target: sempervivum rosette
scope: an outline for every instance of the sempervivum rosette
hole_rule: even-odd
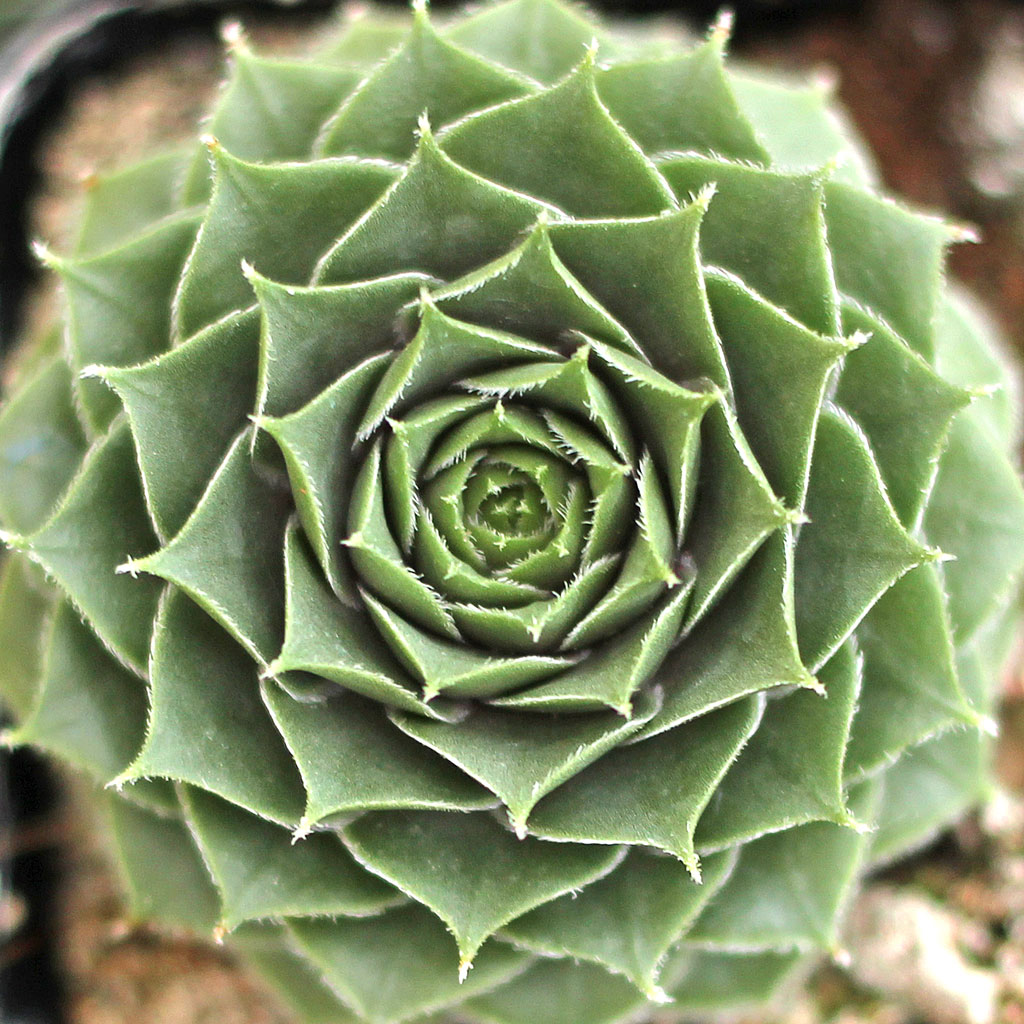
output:
[[[635,28],[608,32],[552,0],[516,0],[433,25],[425,9],[356,21],[311,60],[256,57],[236,34],[231,72],[199,154],[162,156],[92,183],[77,252],[43,257],[60,273],[67,302],[65,346],[38,341],[0,418],[2,516],[10,549],[0,601],[4,693],[19,724],[12,738],[51,750],[106,783],[113,830],[137,914],[231,935],[310,1022],[459,1020],[510,1024],[603,1024],[643,1016],[658,1001],[667,1019],[766,997],[809,949],[835,950],[837,919],[854,882],[869,866],[915,845],[984,794],[990,696],[1012,632],[1014,585],[1024,560],[1024,502],[1011,458],[1017,416],[984,323],[943,285],[943,254],[958,230],[878,196],[869,166],[817,91],[725,71],[723,27],[687,51]]]

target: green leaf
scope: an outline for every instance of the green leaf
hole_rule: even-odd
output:
[[[636,352],[636,344],[621,325],[590,296],[559,259],[552,246],[549,226],[543,219],[521,244],[497,260],[446,286],[432,291],[432,297],[441,311],[455,318],[510,332],[561,350],[567,332],[576,332],[602,340],[616,347]]]
[[[834,179],[865,187],[877,185],[878,176],[872,156],[857,138],[844,113],[833,101],[829,85],[816,82],[789,81],[772,76],[729,69],[729,83],[740,108],[755,127],[759,141],[769,155],[771,165],[789,170],[812,170],[835,164]]]
[[[437,593],[410,568],[393,536],[388,520],[381,469],[381,443],[379,438],[366,455],[356,477],[348,510],[348,535],[342,542],[348,550],[354,571],[364,585],[370,586],[389,604],[436,634],[455,638],[457,634],[448,612]]]
[[[147,503],[154,525],[162,537],[172,536],[182,528],[222,460],[233,438],[244,428],[254,404],[258,337],[256,313],[252,310],[228,316],[181,345],[147,363],[123,369],[94,367],[90,372],[114,389],[124,406],[133,435]]]
[[[704,377],[727,390],[730,378],[708,306],[698,250],[699,230],[711,196],[707,192],[681,208],[652,218],[553,223],[547,228],[555,250],[570,272],[638,341],[645,357],[673,383]],[[623,264],[631,268],[629,275],[623,275]]]
[[[113,654],[140,675],[145,675],[151,628],[160,589],[155,580],[136,580],[117,571],[133,552],[152,548],[156,542],[147,517],[129,429],[122,420],[89,450],[78,473],[51,519],[38,531],[26,537],[11,538],[10,543],[40,565],[61,587]]]
[[[1003,440],[1015,450],[1020,433],[1020,383],[1017,377],[1016,365],[1004,349],[1002,339],[993,321],[977,300],[950,281],[943,291],[935,324],[935,367],[942,377],[955,385],[983,393],[972,405],[972,417],[983,421],[995,438]]]
[[[1014,588],[1024,565],[1024,495],[1016,468],[986,428],[966,410],[954,422],[925,515],[924,528],[928,540],[956,558],[943,567],[955,642],[961,644],[974,633]]]
[[[229,42],[230,75],[206,130],[232,153],[244,160],[261,163],[308,159],[321,127],[360,82],[362,75],[355,67],[331,66],[306,59],[279,59],[263,57],[252,52],[244,39]]]
[[[868,336],[867,342],[847,355],[834,400],[849,413],[863,429],[870,443],[894,508],[908,528],[916,524],[926,502],[953,417],[971,401],[970,392],[947,383],[927,362],[876,318],[847,302],[842,309],[844,330]]]
[[[172,297],[198,226],[198,217],[192,213],[175,214],[138,235],[99,255],[67,259],[45,255],[45,259],[60,273],[67,305],[67,341],[72,369],[77,374],[90,365],[127,366],[146,360],[164,351],[170,345]],[[118,400],[102,382],[78,380],[78,391],[89,428],[98,433],[104,431],[119,410]]]
[[[904,749],[954,725],[978,725],[979,719],[968,703],[957,676],[942,581],[935,566],[925,565],[911,571],[882,596],[858,628],[857,637],[864,659],[864,683],[846,757],[846,775],[852,779],[868,774],[894,760]]]
[[[768,163],[768,155],[737,102],[730,77],[724,69],[725,33],[714,30],[707,41],[685,53],[631,62],[616,63],[600,71],[597,78],[598,92],[613,117],[648,154],[688,151],[717,153],[734,160]]]
[[[543,202],[503,187],[461,167],[439,149],[427,122],[420,124],[415,152],[398,181],[352,226],[320,260],[316,272],[317,283],[328,284],[411,270],[423,272],[444,279],[453,279],[503,255],[546,210],[558,218],[559,212]]]
[[[658,706],[655,700],[644,700],[630,719],[611,713],[569,715],[493,710],[477,705],[465,717],[453,723],[431,722],[410,714],[393,713],[390,718],[399,729],[441,755],[492,791],[508,809],[510,823],[517,834],[525,835],[527,818],[538,801],[639,730]]]
[[[872,863],[889,862],[923,846],[970,808],[988,799],[991,792],[991,740],[974,728],[946,732],[919,745],[906,753],[880,776],[881,795],[875,830],[871,838],[870,858]]]
[[[617,974],[624,975],[651,1000],[667,1002],[669,998],[659,986],[659,976],[667,953],[725,881],[735,864],[735,854],[714,855],[704,860],[702,884],[695,883],[684,866],[672,858],[652,856],[642,850],[633,850],[613,872],[582,890],[546,904],[513,921],[502,930],[502,936],[511,940],[515,945],[545,956],[567,957],[594,962]]]
[[[937,558],[938,553],[925,547],[908,534],[893,511],[868,442],[860,428],[836,407],[825,407],[819,425],[806,507],[810,521],[801,528],[796,554],[795,579],[797,627],[801,650],[814,671],[834,653],[881,595],[910,569]]]
[[[742,847],[736,869],[687,934],[686,943],[721,952],[810,950],[837,951],[841,911],[860,870],[869,845],[868,832],[821,821],[758,838]],[[876,803],[873,792],[867,791],[852,801],[853,812],[871,821]]]
[[[684,949],[674,957],[664,973],[676,975],[676,979],[670,989],[674,1007],[689,1015],[699,1016],[726,1010],[733,1012],[739,1005],[759,1010],[767,1005],[804,958],[800,953],[727,953]]]
[[[422,685],[424,701],[429,702],[440,693],[467,698],[490,698],[548,678],[573,663],[574,658],[554,655],[525,655],[505,657],[460,643],[438,639],[429,632],[412,624],[364,592],[363,599],[378,630],[395,654]]]
[[[333,589],[351,602],[355,600],[354,588],[340,554],[347,506],[356,470],[354,455],[358,427],[368,402],[385,373],[389,357],[383,354],[369,359],[343,374],[336,382],[302,408],[282,418],[260,417],[258,426],[269,433],[281,448],[288,470],[294,502],[306,534]]]
[[[394,170],[382,164],[348,159],[333,159],[299,163],[253,164],[235,157],[215,141],[210,144],[214,173],[214,190],[175,299],[176,334],[185,338],[235,309],[249,307],[253,295],[240,266],[243,259],[256,264],[263,275],[288,284],[307,284],[317,259],[383,192],[396,176]]]
[[[488,815],[419,811],[367,814],[346,828],[343,835],[358,862],[435,912],[451,930],[459,948],[461,973],[464,978],[485,941],[504,925],[524,913],[563,894],[580,889],[616,868],[623,852],[613,847],[553,844],[516,836]]]
[[[242,926],[231,937],[231,947],[241,953],[242,959],[254,967],[286,1007],[306,1024],[360,1024],[359,1019],[345,1007],[325,983],[321,974],[307,959],[293,949],[288,932],[283,926],[259,924]]]
[[[843,825],[851,825],[843,783],[844,756],[858,699],[862,693],[860,669],[853,650],[849,646],[841,648],[820,672],[824,693],[799,688],[794,692],[769,695],[764,716],[758,728],[723,781],[697,827],[696,842],[699,849],[723,849],[757,837],[813,821],[828,821]]]
[[[470,778],[404,735],[389,722],[381,706],[345,692],[313,703],[299,702],[274,683],[264,683],[265,700],[299,768],[308,796],[304,823],[312,825],[334,815],[371,810],[408,809],[475,810],[494,807],[494,797]]]
[[[0,661],[0,697],[3,703],[3,710],[11,714],[19,724],[29,716],[37,700],[42,676],[43,652],[41,640],[50,616],[55,596],[46,583],[42,573],[28,558],[15,552],[5,552],[0,567],[0,647],[6,654]]]
[[[134,763],[116,780],[122,782],[151,777],[168,778],[205,788],[272,821],[294,826],[302,813],[303,793],[298,773],[262,702],[255,667],[250,658],[209,616],[178,591],[170,588],[163,602],[155,631],[151,667],[151,713],[145,743]]]
[[[855,336],[848,341],[822,337],[797,323],[732,276],[709,271],[705,278],[715,325],[722,340],[734,387],[737,418],[744,435],[773,489],[794,509],[801,509],[806,493],[817,421],[830,375],[841,358],[848,353],[863,340]]]
[[[610,752],[541,801],[531,816],[529,830],[534,835],[557,841],[642,844],[666,851],[681,860],[695,878],[701,877],[693,838],[698,819],[728,769],[760,720],[764,702],[747,697],[689,724]]]
[[[421,306],[419,327],[415,335],[393,360],[364,415],[358,431],[360,437],[368,437],[391,413],[401,413],[463,378],[498,366],[505,368],[532,359],[544,358],[551,354],[546,348],[510,334],[500,333],[461,322],[438,311],[431,301],[424,301]]]
[[[684,540],[685,552],[696,571],[696,582],[687,613],[687,627],[691,626],[703,616],[765,540],[773,533],[794,520],[794,516],[775,495],[744,439],[734,414],[723,402],[709,406],[702,423],[700,467],[697,481],[695,506],[691,523]]]
[[[456,162],[505,186],[549,202],[577,218],[649,216],[674,206],[671,190],[643,153],[613,120],[597,95],[594,54],[589,52],[580,65],[560,83],[534,94],[468,117],[438,135],[442,147]]]
[[[377,280],[338,286],[298,287],[275,283],[250,270],[247,277],[258,298],[262,318],[259,399],[259,414],[283,417],[311,401],[345,373],[364,361],[372,354],[393,348],[401,336],[400,311],[419,294],[421,288],[432,279],[419,274],[397,274]]]
[[[836,295],[823,213],[825,174],[820,171],[798,174],[765,169],[712,157],[686,154],[658,160],[658,166],[681,201],[714,185],[715,190],[700,228],[700,247],[703,259],[732,273],[811,330],[830,336],[838,330]]]
[[[709,389],[691,390],[678,385],[631,356],[595,342],[593,349],[623,406],[627,409],[656,465],[661,479],[667,482],[676,539],[680,541],[685,534],[693,504],[699,460],[700,428],[704,414],[720,397],[717,391]]]
[[[524,969],[530,958],[505,946],[493,943],[481,952],[466,980],[460,983],[455,947],[440,922],[427,908],[413,904],[368,920],[289,921],[289,928],[303,953],[322,971],[326,981],[348,1005],[371,1024],[396,1024],[459,1003],[504,982]]]
[[[164,546],[151,555],[127,562],[126,572],[142,572],[161,577],[186,592],[211,615],[261,664],[266,664],[280,645],[283,628],[283,537],[288,510],[286,497],[259,477],[250,456],[251,428],[237,437],[208,484],[207,489],[182,529]]]
[[[131,916],[138,921],[155,921],[208,936],[218,922],[219,904],[215,888],[186,826],[178,819],[155,814],[115,795],[108,795],[106,801],[117,857],[126,888]]]
[[[632,717],[635,696],[656,673],[670,650],[678,641],[684,614],[692,587],[692,579],[678,585],[647,614],[630,627],[598,647],[584,660],[561,673],[553,680],[520,693],[493,701],[496,706],[515,709],[555,712],[595,712],[607,708],[628,719]]]
[[[571,1024],[584,1020],[589,1024],[616,1024],[633,1019],[647,1001],[633,985],[595,965],[562,960],[542,960],[489,994],[465,1000],[464,1009],[484,1024]]]
[[[942,283],[944,255],[947,245],[956,238],[956,229],[947,222],[909,210],[890,200],[853,186],[832,181],[825,188],[825,217],[837,285],[843,298],[851,298],[874,313],[930,362],[934,353],[934,326]]]
[[[341,8],[341,32],[330,33],[318,55],[321,61],[367,69],[371,68],[388,56],[400,46],[408,35],[411,23],[410,13],[405,9],[387,8],[375,9],[371,12],[365,9]]]
[[[556,649],[575,626],[593,606],[610,584],[619,564],[617,557],[608,556],[593,563],[584,564],[576,575],[552,598],[532,602],[517,608],[498,608],[453,604],[450,609],[457,626],[464,637],[482,646],[523,653],[532,653]]]
[[[86,771],[103,785],[130,764],[143,742],[148,711],[145,684],[111,657],[88,628],[79,619],[67,601],[59,602],[45,637],[46,644],[38,700],[22,726],[9,736],[12,743],[31,743]]]
[[[173,150],[152,156],[115,171],[91,175],[84,181],[84,203],[74,251],[76,256],[88,256],[110,250],[153,227],[162,219],[180,210],[179,187],[188,163],[189,153],[185,150]]]
[[[285,573],[286,585],[285,640],[280,654],[267,668],[266,675],[276,677],[295,672],[307,672],[387,705],[433,718],[441,716],[444,702],[428,705],[414,692],[415,684],[391,653],[358,600],[352,605],[344,604],[328,586],[315,565],[293,522],[286,535]]]
[[[553,0],[514,0],[483,8],[457,21],[445,35],[453,42],[490,60],[526,75],[548,86],[571,71],[594,40],[606,38],[600,28],[578,10]]]
[[[435,124],[444,125],[473,112],[532,91],[528,80],[470,54],[440,37],[430,23],[425,3],[413,8],[413,23],[402,46],[368,76],[323,129],[318,148],[322,155],[350,154],[365,157],[379,157],[400,161],[407,160],[415,145],[415,129],[423,113]]]
[[[200,789],[184,787],[183,801],[189,820],[222,898],[221,926],[230,931],[246,921],[270,918],[334,916],[364,917],[378,913],[404,900],[400,894],[358,866],[334,832],[316,833],[296,842],[291,832],[248,813],[234,805]]]
[[[757,551],[718,604],[668,656],[652,680],[665,694],[663,708],[640,735],[656,735],[747,695],[778,686],[819,687],[800,660],[793,617],[792,573],[793,545],[791,528],[775,533]]]
[[[54,357],[9,399],[0,411],[0,520],[11,529],[24,533],[39,528],[52,512],[57,501],[72,478],[86,450],[86,442],[73,402],[71,373],[62,357]]]

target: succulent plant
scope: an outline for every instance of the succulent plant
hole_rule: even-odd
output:
[[[91,181],[75,250],[41,256],[62,280],[65,328],[25,344],[10,366],[15,383],[0,416],[0,509],[8,548],[0,597],[0,685],[15,723],[8,740],[46,749],[98,781],[134,914],[231,939],[309,1023],[461,1020],[494,1024],[606,1024],[656,1013],[665,1021],[768,997],[812,950],[837,951],[840,911],[865,871],[921,843],[986,794],[993,687],[1013,637],[1016,583],[1024,565],[1024,501],[1012,455],[1019,436],[1015,390],[986,320],[942,278],[945,250],[964,230],[884,198],[870,162],[821,89],[724,67],[725,22],[694,46],[637,25],[605,27],[556,0],[513,0],[453,18],[369,13],[303,59],[260,57],[232,32],[229,75],[198,151],[166,154]]]

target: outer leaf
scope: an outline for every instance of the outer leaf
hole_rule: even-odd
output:
[[[835,163],[834,179],[862,186],[876,186],[878,177],[872,156],[856,137],[842,110],[834,102],[827,85],[782,80],[775,77],[731,69],[729,75],[730,86],[741,109],[755,126],[759,140],[769,154],[772,165],[788,169],[812,170]]]
[[[60,585],[112,653],[136,672],[144,676],[152,622],[159,593],[157,581],[132,579],[116,571],[132,553],[152,547],[155,541],[146,515],[129,429],[122,421],[90,449],[75,479],[51,519],[35,533],[25,538],[14,538],[9,542],[39,564]]]
[[[932,839],[938,831],[971,807],[989,797],[991,744],[987,738],[974,729],[947,732],[912,749],[881,775],[881,795],[876,830],[871,839],[870,857],[873,862],[887,862],[920,847]]]
[[[546,210],[559,217],[558,210],[533,198],[495,184],[459,166],[439,149],[427,121],[419,124],[417,148],[400,179],[336,243],[319,261],[316,273],[317,282],[326,284],[367,278],[403,270],[418,271],[450,280],[500,256]]]
[[[853,778],[873,772],[894,759],[906,748],[954,725],[979,725],[978,714],[970,706],[958,679],[942,583],[936,566],[922,566],[911,571],[881,597],[856,632],[864,658],[864,683],[846,757],[846,775]]]
[[[633,1018],[647,1000],[628,981],[592,964],[578,964],[565,960],[541,960],[507,984],[486,995],[468,999],[464,1007],[477,1019],[488,1024],[567,1024],[571,1021],[585,1020],[590,1024],[616,1024]]]
[[[518,834],[525,835],[526,821],[538,801],[642,727],[658,705],[651,700],[629,719],[610,713],[569,716],[540,713],[496,711],[481,707],[474,708],[467,717],[453,723],[431,722],[409,714],[392,714],[392,720],[401,730],[449,760],[495,793],[508,808],[510,822]]]
[[[614,847],[553,845],[534,839],[519,839],[488,815],[420,811],[367,814],[346,828],[344,835],[354,856],[365,867],[432,909],[450,927],[459,948],[461,972],[464,978],[484,942],[502,926],[531,909],[568,892],[578,890],[615,869],[623,853]]]
[[[158,154],[119,170],[90,176],[84,183],[85,197],[75,248],[76,256],[85,256],[109,251],[179,210],[178,188],[188,160],[188,152],[176,150]]]
[[[320,972],[304,957],[292,948],[289,934],[283,926],[263,924],[243,926],[232,935],[232,946],[241,952],[243,958],[254,966],[287,1007],[307,1024],[360,1024],[359,1020],[326,985]]]
[[[103,785],[120,772],[136,755],[143,740],[147,715],[147,704],[144,683],[114,660],[77,616],[66,600],[57,605],[50,625],[38,700],[31,714],[10,738],[15,743],[31,743],[85,770]]]
[[[359,867],[334,833],[317,833],[296,842],[290,832],[254,816],[212,794],[187,786],[182,797],[190,822],[222,897],[221,925],[230,931],[247,920],[287,917],[349,916],[360,917],[378,913],[403,900],[399,893]]]
[[[251,52],[245,39],[230,43],[231,70],[227,85],[209,122],[208,131],[227,149],[242,159],[254,162],[270,162],[308,159],[322,125],[360,81],[360,72],[352,67],[330,66],[308,60],[287,60],[267,58]]]
[[[362,1017],[374,1024],[396,1024],[462,1001],[503,982],[523,970],[530,958],[496,943],[483,950],[463,984],[455,968],[454,947],[441,924],[428,909],[414,904],[365,921],[294,921],[288,926],[302,950],[323,972],[328,984]],[[388,978],[388,984],[380,985],[381,978]]]
[[[414,148],[414,130],[423,112],[436,124],[447,124],[467,114],[532,91],[528,81],[459,49],[439,36],[430,24],[425,3],[416,5],[413,11],[413,23],[402,46],[366,79],[323,130],[318,150],[325,155],[347,154],[405,160]]]
[[[539,804],[530,819],[530,833],[558,841],[643,844],[661,849],[681,859],[695,879],[701,877],[693,838],[698,819],[727,770],[760,721],[763,702],[748,697],[688,725],[681,726],[655,738],[615,750],[559,788]]]
[[[388,721],[380,706],[348,693],[314,703],[299,702],[276,685],[267,683],[264,688],[266,702],[299,768],[308,796],[304,822],[312,825],[330,816],[368,810],[424,808],[448,810],[481,810],[495,805],[494,797],[468,777],[402,734]]]
[[[219,909],[216,891],[186,826],[179,819],[154,814],[111,794],[106,801],[116,850],[126,886],[129,905],[133,917],[140,921],[159,921],[171,926],[209,934],[217,923]]]
[[[547,86],[563,77],[576,66],[586,50],[596,38],[605,43],[604,33],[592,21],[575,10],[552,0],[515,0],[484,8],[459,21],[448,30],[447,37],[462,46],[504,66],[527,75]]]
[[[749,694],[777,686],[814,687],[818,685],[800,660],[793,617],[792,576],[793,543],[790,529],[778,533],[764,543],[713,610],[664,661],[652,681],[666,694],[662,709],[640,735],[656,735]]]
[[[188,521],[170,542],[150,556],[130,561],[125,569],[133,574],[139,571],[163,578],[181,588],[216,619],[263,665],[280,646],[283,621],[283,534],[288,511],[283,495],[258,476],[249,454],[251,432],[246,430],[235,440]]]
[[[302,812],[303,796],[298,772],[260,699],[254,664],[242,649],[200,609],[179,592],[170,588],[163,602],[154,638],[151,671],[151,716],[144,747],[132,765],[121,776],[118,782],[155,776],[190,783],[220,795],[268,819],[288,825],[296,824]]]
[[[684,950],[666,969],[666,974],[675,974],[677,979],[671,988],[674,1005],[687,1014],[700,1015],[743,1006],[758,1008],[765,1006],[804,959],[799,953],[726,953]]]
[[[669,187],[631,139],[615,123],[597,96],[593,54],[589,54],[574,72],[553,87],[466,118],[439,136],[442,148],[460,164],[510,188],[553,203],[575,217],[642,216],[656,214],[675,205]]]
[[[874,317],[847,303],[843,307],[843,329],[870,336],[868,342],[847,356],[834,399],[859,423],[870,441],[892,504],[907,527],[915,525],[925,505],[953,417],[970,402],[970,392],[953,386],[935,373],[924,359]]]
[[[68,310],[67,337],[73,371],[78,372],[91,365],[126,366],[149,359],[168,348],[171,324],[171,299],[198,226],[198,218],[191,213],[173,215],[142,234],[118,245],[115,249],[100,255],[73,259],[47,257],[62,277]],[[79,393],[88,424],[96,432],[104,431],[119,410],[119,402],[103,384],[80,380]]]
[[[85,452],[86,441],[73,404],[71,375],[63,359],[55,358],[47,364],[5,404],[0,414],[0,519],[8,528],[21,532],[29,532],[42,526],[70,481]]]
[[[648,154],[676,151],[714,152],[736,160],[768,163],[768,155],[756,137],[753,127],[739,107],[733,92],[731,76],[726,73],[723,63],[725,40],[723,32],[714,31],[706,42],[686,53],[669,57],[613,64],[598,75],[598,92],[613,116]]]
[[[548,229],[556,253],[580,282],[638,340],[647,359],[673,383],[705,377],[727,391],[729,385],[728,372],[711,317],[698,252],[699,229],[711,196],[706,192],[687,205],[654,218],[554,223]],[[634,269],[628,276],[622,273],[623,263]]]
[[[336,160],[260,165],[239,160],[214,141],[210,144],[214,171],[214,190],[175,300],[176,325],[179,336],[187,337],[231,311],[251,305],[251,292],[240,266],[243,259],[257,264],[261,274],[291,284],[306,284],[318,257],[393,181],[396,173],[387,166],[366,161]]]
[[[234,438],[244,428],[254,403],[257,342],[257,317],[253,310],[229,316],[178,347],[149,362],[130,368],[90,368],[93,376],[99,377],[112,387],[124,405],[133,434],[148,508],[155,526],[163,538],[181,530]],[[199,446],[194,442],[197,436],[204,440]]]
[[[931,360],[934,353],[934,323],[942,281],[942,266],[945,248],[957,236],[953,226],[936,218],[914,212],[864,190],[834,182],[826,186],[826,217],[829,242],[839,291],[877,314],[926,359]],[[886,273],[879,273],[877,268],[885,266]]]
[[[680,199],[715,185],[715,193],[701,227],[701,251],[704,259],[740,276],[749,285],[806,326],[825,335],[835,334],[838,326],[835,289],[823,215],[823,173],[794,174],[690,154],[659,159],[658,166]]]
[[[669,950],[725,881],[735,865],[735,854],[722,854],[705,859],[701,885],[694,882],[683,865],[672,858],[653,856],[636,849],[611,874],[587,887],[582,893],[568,895],[536,909],[506,926],[502,933],[517,945],[543,955],[589,960],[628,978],[649,998],[662,1003],[670,998],[658,986],[659,973]]]
[[[869,840],[865,830],[856,830],[829,823],[812,823],[757,839],[743,847],[736,869],[687,935],[686,943],[722,951],[777,951],[817,949],[834,951],[837,947],[839,916],[867,852]],[[868,818],[874,815],[876,795],[867,789],[853,800],[854,812]]]
[[[820,421],[807,503],[810,522],[802,528],[796,556],[796,611],[801,650],[812,669],[821,666],[848,636],[882,593],[914,566],[937,559],[938,553],[925,547],[909,535],[898,520],[885,491],[875,460],[861,431],[846,417],[833,408],[826,410]]]
[[[3,708],[20,723],[29,716],[37,699],[42,673],[43,652],[41,640],[56,597],[47,584],[41,571],[25,556],[12,552],[4,553],[0,574],[0,649],[7,653],[0,663],[0,696],[3,700]]]
[[[806,493],[818,416],[830,376],[838,361],[864,340],[855,335],[849,342],[823,337],[794,322],[788,315],[756,294],[741,281],[729,275],[707,273],[706,281],[715,323],[721,337],[733,381],[738,421],[750,446],[772,487],[794,510],[802,507]]]
[[[1011,591],[1024,565],[1024,498],[1016,469],[984,426],[968,412],[961,415],[951,428],[949,446],[941,461],[931,500],[925,514],[924,528],[929,540],[957,558],[944,567],[955,641],[961,644],[977,629]]]
[[[860,670],[852,647],[841,648],[820,673],[825,693],[802,690],[769,698],[761,724],[721,784],[698,826],[696,840],[699,849],[730,847],[769,832],[779,831],[812,821],[829,821],[842,825],[852,825],[843,784],[844,759],[858,697],[862,691]]]

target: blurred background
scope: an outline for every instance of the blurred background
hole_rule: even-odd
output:
[[[875,153],[885,186],[918,204],[978,226],[982,241],[953,250],[950,270],[981,295],[1017,350],[1024,353],[1024,4],[1010,0],[737,0],[733,55],[828,81]],[[44,315],[52,296],[41,295],[27,242],[37,235],[59,242],[82,175],[188,133],[208,106],[221,71],[219,27],[225,18],[240,18],[259,42],[293,45],[297,25],[326,16],[331,4],[317,0],[283,4],[206,0],[0,0],[0,346],[8,346],[26,323]],[[787,1022],[807,1024],[828,1020],[843,1024],[1024,1024],[1024,687],[1017,677],[1006,680],[999,780],[1007,797],[887,879],[918,881],[949,913],[942,920],[922,917],[907,927],[947,935],[963,970],[961,1002],[935,1006],[873,996],[836,967],[824,968]],[[73,914],[97,919],[118,942],[116,897],[107,889],[70,899],[62,888],[60,852],[68,834],[55,783],[35,756],[21,752],[0,756],[0,1024],[105,1024],[101,1006],[83,1015],[79,997],[62,987],[53,952],[72,941]],[[683,19],[699,32],[723,6],[715,0],[593,0],[591,5],[611,15],[653,14]],[[115,959],[105,975],[112,986],[124,980],[128,965]],[[971,1002],[974,982],[995,996]],[[900,907],[881,907],[895,922]]]

